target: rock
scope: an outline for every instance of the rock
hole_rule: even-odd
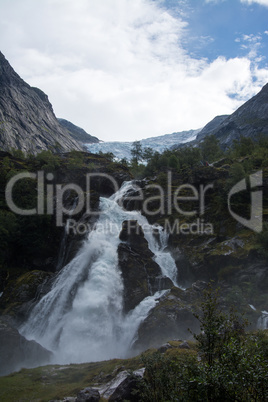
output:
[[[214,132],[227,117],[229,117],[229,115],[219,115],[214,118],[208,123],[204,126],[202,130],[197,134],[197,139],[200,140],[204,138],[205,136],[210,135]]]
[[[190,347],[187,341],[183,341],[179,346],[180,349],[190,349]]]
[[[18,332],[18,330],[12,327],[4,321],[0,319],[0,359],[1,363],[0,370],[0,375],[2,376],[21,369],[22,367],[27,368],[35,367],[49,363],[52,357],[52,353],[34,341],[29,341]]]
[[[77,398],[73,397],[65,397],[62,402],[77,402]]]
[[[267,136],[268,132],[268,88],[268,84],[266,84],[259,93],[245,103],[231,115],[221,120],[221,116],[217,118],[216,125],[213,126],[213,121],[206,125],[202,131],[197,136],[196,142],[201,140],[204,136],[212,134],[216,136],[220,144],[224,148],[229,147],[236,138],[238,141],[241,136],[257,139],[261,135]]]
[[[3,314],[11,316],[15,323],[20,323],[26,319],[30,307],[34,300],[38,300],[41,296],[47,292],[49,288],[49,280],[53,277],[52,273],[36,270],[30,271],[22,275],[15,280],[11,281],[8,285],[4,290],[2,297],[0,299],[0,306],[3,310]]]
[[[158,350],[160,353],[164,353],[169,349],[173,347],[168,343],[166,343],[159,347]]]
[[[76,402],[98,402],[100,399],[100,394],[98,390],[89,387],[82,390],[77,394],[77,397]]]
[[[8,150],[12,148],[19,149],[27,153],[31,152],[36,153],[45,150],[56,146],[58,151],[82,150],[81,145],[70,136],[69,132],[60,125],[55,116],[51,105],[46,94],[39,89],[32,87],[22,80],[10,65],[0,51],[0,119],[1,123],[0,136],[0,147],[4,150]]]
[[[172,288],[169,294],[162,296],[158,303],[149,313],[147,317],[140,325],[137,336],[137,340],[133,346],[133,350],[138,353],[149,348],[158,348],[169,340],[178,338],[185,339],[189,338],[190,334],[188,329],[190,328],[192,332],[197,333],[199,332],[200,328],[198,320],[194,317],[193,312],[196,311],[196,305],[200,305],[202,295],[192,290],[191,288],[184,291],[177,288]]]
[[[143,231],[140,225],[135,220],[123,221],[122,230],[120,234],[120,239],[126,243],[121,243],[118,248],[119,264],[122,274],[124,285],[124,311],[127,312],[135,308],[144,298],[153,294],[157,291],[171,288],[173,285],[172,281],[168,278],[162,276],[161,268],[159,266],[153,259],[154,255],[149,249],[147,240],[145,239]]]
[[[206,282],[200,280],[196,281],[196,282],[192,284],[192,289],[198,292],[202,292],[206,289],[207,285],[207,282]]]
[[[138,402],[139,400],[135,392],[137,390],[140,379],[140,376],[132,375],[130,375],[122,381],[110,397],[108,401],[119,402],[129,401],[132,402]]]
[[[90,143],[99,143],[99,139],[87,133],[86,131],[70,122],[64,119],[59,118],[56,120],[58,120],[61,126],[68,130],[68,132],[71,136],[73,138],[77,141],[81,143],[87,144]]]

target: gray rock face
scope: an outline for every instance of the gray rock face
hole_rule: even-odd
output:
[[[208,135],[212,134],[223,122],[229,115],[219,115],[221,116],[217,116],[212,120],[198,133],[197,138],[199,140],[203,138]]]
[[[37,153],[43,150],[47,150],[51,147],[55,147],[59,151],[82,150],[81,145],[71,137],[67,130],[61,126],[55,116],[51,105],[46,94],[38,88],[34,88],[23,81],[10,65],[0,51],[0,148],[3,150],[8,150],[12,148],[19,149],[25,152]]]
[[[52,357],[52,353],[44,348],[35,341],[28,341],[26,338],[19,334],[19,332],[4,321],[0,319],[0,359],[1,363],[0,368],[0,375],[2,376],[18,370],[23,367],[28,368],[48,363]]]
[[[99,139],[87,133],[86,131],[70,122],[64,119],[58,118],[60,125],[64,128],[68,130],[68,132],[71,136],[73,138],[77,141],[86,144],[99,143]]]
[[[268,84],[266,84],[259,93],[244,104],[231,115],[223,120],[221,124],[217,126],[213,130],[213,121],[208,124],[197,136],[197,141],[200,141],[204,136],[212,134],[217,137],[222,147],[225,148],[231,145],[233,141],[241,136],[249,137],[253,139],[258,138],[259,135],[268,135]]]
[[[144,236],[141,226],[138,225],[137,221],[124,221],[120,235],[120,240],[126,242],[119,244],[118,248],[119,264],[121,270],[124,283],[124,310],[127,312],[133,309],[146,297],[151,295],[159,290],[170,289],[173,285],[172,281],[166,277],[162,277],[161,267],[153,260],[153,253],[149,250],[147,241]]]
[[[152,309],[146,319],[141,324],[138,331],[138,337],[132,349],[138,352],[148,348],[160,348],[163,344],[172,339],[189,339],[190,335],[189,328],[195,333],[199,332],[199,321],[194,317],[193,313],[201,302],[201,298],[198,292],[191,289],[183,290],[173,287],[169,293],[161,297],[158,304]]]

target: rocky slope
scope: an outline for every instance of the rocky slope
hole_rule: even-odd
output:
[[[233,114],[223,119],[221,123],[214,128],[213,127],[213,123],[215,123],[215,119],[207,125],[205,127],[197,136],[196,141],[200,141],[205,136],[211,134],[215,135],[219,141],[220,145],[224,148],[229,147],[235,139],[239,139],[240,136],[248,137],[255,139],[262,135],[268,136],[268,84],[266,84],[259,93],[252,98],[235,111]],[[223,116],[217,118],[216,123],[218,123]]]
[[[224,121],[230,116],[228,115],[219,115],[221,116],[217,116],[210,121],[210,122],[206,124],[204,128],[198,133],[197,138],[199,140],[200,140],[206,136],[211,134],[216,131],[223,122]]]
[[[70,122],[64,119],[60,118],[58,118],[58,120],[61,126],[66,129],[71,136],[73,138],[77,141],[83,144],[99,143],[99,139],[87,133],[86,131]]]
[[[2,150],[19,149],[27,153],[35,153],[53,148],[58,151],[81,150],[81,145],[60,125],[55,116],[52,106],[44,92],[37,88],[32,87],[22,80],[19,76],[13,69],[0,51],[0,147]]]

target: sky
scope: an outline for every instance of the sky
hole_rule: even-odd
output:
[[[268,81],[268,0],[37,0],[0,0],[0,49],[17,73],[32,86],[39,87],[48,95],[56,116],[67,119],[103,141],[133,141],[180,131],[201,128],[217,115],[230,114],[259,91]]]

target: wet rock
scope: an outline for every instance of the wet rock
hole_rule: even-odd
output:
[[[0,306],[3,311],[3,315],[8,315],[12,318],[14,322],[19,323],[26,319],[29,309],[34,301],[37,300],[50,289],[49,281],[52,279],[53,275],[52,273],[36,270],[30,271],[22,275],[15,280],[11,281],[8,285],[4,290],[2,297],[0,299]]]
[[[172,339],[186,339],[190,337],[189,327],[194,334],[199,332],[200,328],[198,320],[194,317],[193,312],[197,311],[201,300],[202,294],[199,293],[190,288],[185,291],[177,288],[172,288],[170,293],[161,297],[158,304],[152,309],[145,320],[141,324],[139,328],[136,341],[132,348],[136,353],[149,348],[159,348],[164,343]]]
[[[97,389],[89,388],[85,388],[78,393],[76,400],[76,402],[98,402],[100,399],[100,395],[98,390]]]
[[[136,402],[140,401],[136,393],[139,383],[141,376],[135,375],[128,375],[118,386],[111,396],[110,395],[109,401],[118,402],[130,401],[131,402]]]
[[[154,255],[149,249],[147,240],[145,239],[143,231],[141,227],[137,222],[132,220],[123,222],[122,230],[120,234],[120,240],[124,241],[124,243],[119,244],[118,250],[119,262],[119,266],[121,270],[124,284],[124,310],[127,312],[135,308],[144,298],[153,294],[157,291],[171,288],[173,285],[172,281],[168,278],[162,276],[161,268],[159,266],[153,259]]]

